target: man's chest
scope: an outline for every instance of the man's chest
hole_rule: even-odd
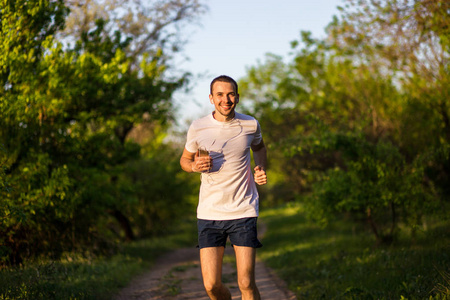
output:
[[[249,149],[253,140],[254,136],[253,132],[247,129],[243,126],[234,126],[230,127],[216,128],[218,127],[205,128],[198,137],[197,144],[198,142],[199,147],[203,147],[207,150],[211,152],[228,153],[234,153],[244,152]]]

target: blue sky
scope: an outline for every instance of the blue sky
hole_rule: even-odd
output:
[[[204,115],[213,110],[213,106],[209,102],[209,83],[216,76],[226,74],[237,80],[245,76],[247,68],[256,65],[258,61],[263,62],[266,53],[272,53],[288,59],[291,48],[289,42],[299,39],[301,30],[311,31],[314,37],[325,37],[324,29],[331,21],[333,16],[338,14],[337,6],[343,5],[343,0],[262,0],[258,1],[246,0],[230,0],[226,1],[210,0],[205,2],[209,7],[209,11],[199,19],[200,26],[191,30],[188,36],[188,43],[185,48],[185,55],[189,58],[188,62],[183,62],[179,67],[196,75],[201,74],[207,75],[200,79],[196,79],[192,84],[193,89],[188,93],[176,93],[175,98],[175,103],[178,108],[178,122],[181,127],[185,127],[187,122]]]

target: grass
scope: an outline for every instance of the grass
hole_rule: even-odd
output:
[[[263,209],[260,220],[269,226],[263,241],[264,247],[258,250],[258,255],[286,281],[290,289],[297,295],[298,299],[400,299],[450,299],[450,222],[430,222],[426,229],[418,232],[413,243],[404,228],[397,243],[387,247],[375,246],[375,241],[370,233],[362,224],[357,225],[344,220],[336,221],[326,228],[322,228],[306,220],[301,205],[291,205],[272,209]],[[110,299],[134,277],[149,269],[157,257],[170,249],[185,246],[195,246],[196,240],[195,221],[189,221],[183,227],[185,232],[123,245],[120,252],[111,257],[98,257],[69,253],[62,259],[57,261],[44,260],[27,264],[26,267],[0,270],[0,299]],[[173,282],[170,290],[172,294],[178,294],[178,282]],[[226,256],[225,262],[233,262],[233,257]]]
[[[67,253],[64,258],[57,261],[45,260],[29,263],[25,267],[0,270],[0,300],[13,299],[100,299],[110,299],[134,277],[149,269],[157,257],[166,252],[177,247],[188,246],[196,247],[196,223],[192,220],[183,225],[183,232],[162,237],[139,241],[123,245],[118,253],[109,257],[94,257],[88,254],[82,255],[74,253]]]
[[[278,208],[263,210],[260,220],[268,225],[268,230],[263,240],[264,247],[258,250],[258,255],[286,281],[290,289],[297,295],[298,299],[449,299],[450,247],[449,222],[436,222],[417,235],[413,243],[406,233],[399,237],[399,241],[390,246],[375,246],[375,241],[370,232],[361,223],[359,226],[344,220],[336,221],[324,229],[306,220],[301,205],[291,205]]]

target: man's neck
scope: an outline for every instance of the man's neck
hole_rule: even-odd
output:
[[[212,114],[213,118],[218,121],[221,122],[227,122],[233,120],[235,117],[235,111],[233,111],[230,115],[226,116],[219,114],[215,111],[213,111]]]

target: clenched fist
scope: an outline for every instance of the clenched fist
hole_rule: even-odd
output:
[[[267,178],[266,171],[259,165],[255,167],[254,170],[255,171],[254,176],[255,183],[256,183],[259,185],[265,185],[267,182]]]

